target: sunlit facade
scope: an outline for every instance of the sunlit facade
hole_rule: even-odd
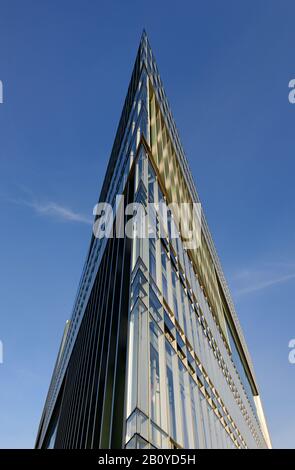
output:
[[[121,211],[116,198],[119,193],[124,195],[123,207],[133,201],[147,208],[149,203],[156,203],[148,212],[149,230],[156,236],[131,239],[127,237],[100,238],[92,237],[71,318],[66,327],[41,420],[36,443],[39,448],[254,448],[271,447],[270,440],[252,364],[223,273],[204,215],[201,220],[200,244],[188,250],[181,235],[173,237],[179,226],[176,214],[169,210],[167,219],[161,211],[162,204],[200,202],[165,94],[154,57],[145,32],[142,37],[123,110],[99,200],[111,203],[116,213],[115,233],[130,220],[131,214]]]

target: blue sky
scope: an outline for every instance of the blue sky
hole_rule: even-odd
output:
[[[32,447],[65,322],[69,318],[91,233],[91,213],[99,193],[128,84],[142,28],[147,30],[181,137],[247,340],[255,366],[274,447],[295,447],[295,409],[294,404],[295,366],[288,363],[288,343],[295,335],[295,245],[294,135],[295,107],[288,102],[288,83],[295,75],[294,53],[295,35],[294,21],[295,5],[293,1],[185,1],[66,1],[0,0],[0,75],[4,88],[4,104],[0,104],[0,337],[4,345],[4,362],[0,367],[0,447]]]

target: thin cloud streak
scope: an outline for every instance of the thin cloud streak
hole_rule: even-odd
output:
[[[54,202],[43,203],[35,201],[19,200],[10,200],[10,202],[29,207],[34,210],[38,214],[44,216],[52,217],[61,220],[71,222],[86,223],[84,224],[92,225],[93,221],[91,218],[86,216]]]
[[[235,289],[235,296],[237,297],[245,295],[263,290],[277,285],[286,283],[290,281],[291,280],[295,279],[295,273],[290,273],[292,274],[282,275],[278,277],[266,280],[259,280],[254,284],[248,286]],[[245,276],[241,276],[241,278],[243,277]],[[254,277],[256,276],[252,276],[252,278]],[[250,275],[250,270],[249,273]]]

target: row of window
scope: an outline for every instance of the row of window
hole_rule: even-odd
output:
[[[197,365],[196,361],[186,348],[180,333],[176,329],[172,319],[163,309],[155,290],[151,286],[147,289],[148,282],[141,270],[140,266],[145,269],[141,261],[137,266],[132,285],[132,292],[130,330],[131,342],[129,348],[129,356],[133,365],[129,365],[128,385],[133,391],[128,393],[128,415],[132,415],[132,410],[139,404],[142,413],[150,417],[150,427],[132,431],[139,433],[156,447],[167,447],[167,440],[169,436],[176,445],[188,448],[210,448],[247,447],[241,435],[227,411],[213,385],[201,370],[201,364]],[[148,318],[149,326],[149,387],[145,385],[146,377],[144,357],[147,346],[143,339],[145,335],[145,321],[147,308],[149,312]],[[166,427],[164,403],[166,403],[168,413],[168,434],[163,431]],[[133,436],[129,428],[126,437],[127,441]],[[146,393],[149,405],[145,407]],[[148,307],[143,306],[148,299]],[[167,395],[166,402],[162,394]],[[134,393],[133,400],[130,393]]]
[[[168,241],[162,238],[161,249],[161,261],[162,293],[165,300],[168,304],[173,312],[177,321],[180,325],[190,343],[194,345],[192,330],[189,326],[190,320],[189,316],[193,313],[188,314],[188,310],[193,310],[192,304],[194,303],[192,299],[193,292],[190,288],[186,286],[189,282],[188,277],[192,285],[196,281],[194,272],[186,252],[182,249],[180,239],[170,240],[170,247]],[[230,375],[212,334],[207,325],[205,325],[204,331],[211,346],[231,390],[247,422],[256,441],[259,444],[258,436],[239,395],[234,383]],[[159,202],[163,197],[157,184],[155,175],[150,162],[148,162],[149,202]],[[155,282],[157,282],[156,261],[156,239],[149,239],[149,267],[150,273]],[[156,215],[156,233],[161,223],[161,216],[159,212]],[[167,268],[168,261],[171,260],[171,282],[169,282]],[[172,305],[168,300],[168,296],[169,285],[172,285]],[[181,258],[186,270],[186,274],[189,268],[189,275],[185,276],[180,263]],[[180,298],[180,305],[178,305],[178,298],[177,294],[178,288],[178,283],[180,286],[179,294]],[[202,314],[203,320],[201,321],[207,322]],[[187,301],[189,301],[189,307],[187,307]],[[173,250],[178,254],[174,255]],[[157,192],[157,198],[154,197]],[[245,388],[241,380],[243,388]]]
[[[190,344],[194,345],[195,352],[197,349],[197,343],[194,331],[196,327],[193,321],[193,316],[196,316],[199,322],[217,361],[240,409],[258,445],[260,444],[259,438],[239,394],[236,386],[231,376],[215,340],[204,316],[202,313],[198,304],[194,304],[192,299],[187,299],[186,287],[185,287],[180,274],[178,279],[175,262],[171,262],[172,305],[170,308],[174,315],[177,323],[179,324]],[[168,256],[165,248],[161,243],[162,275],[162,292],[163,296],[169,307],[168,298],[167,267]],[[154,280],[156,280],[155,263],[153,254],[153,268],[150,273]],[[180,297],[180,303],[181,309],[178,307],[177,294],[177,287],[179,287]],[[242,385],[244,389],[247,383],[244,379]],[[183,315],[180,320],[180,309]],[[250,390],[247,390],[247,397],[250,393]],[[153,239],[152,245],[154,246],[155,242]]]
[[[177,354],[178,358],[180,390],[181,397],[180,402],[182,409],[181,415],[182,417],[183,439],[184,447],[189,447],[187,426],[188,418],[186,414],[185,401],[189,395],[188,391],[185,393],[184,377],[187,372],[189,373],[189,381],[192,391],[198,386],[202,394],[200,394],[201,399],[206,398],[208,410],[216,413],[214,415],[223,429],[227,426],[227,431],[237,442],[237,447],[246,447],[246,444],[236,426],[225,407],[218,393],[214,388],[199,360],[194,358],[183,341],[181,333],[173,323],[172,319],[164,309],[164,330],[166,338],[167,385],[169,390],[170,426],[170,432],[172,437],[176,442],[180,442],[176,433],[175,418],[175,401],[173,395],[173,385],[171,364],[173,355]],[[156,411],[150,416],[155,422],[160,423],[160,416],[155,412],[161,408],[152,406],[156,403],[160,404],[159,397],[159,387],[151,387],[154,391],[151,409]],[[151,288],[149,291],[150,296],[149,309],[155,319],[155,312],[157,312],[157,319],[159,322],[159,304],[157,310],[155,307],[156,300],[150,300],[156,298],[156,295]],[[211,434],[214,430],[209,431],[210,425],[202,426],[203,438],[206,448],[211,447],[212,443],[210,439]],[[152,330],[150,332],[151,356],[158,358],[154,353],[155,335],[155,323],[152,323]],[[194,445],[198,448],[197,426],[198,420],[193,417],[194,439]],[[190,393],[192,402],[189,405],[191,409],[196,411],[197,407],[193,399],[194,394]],[[154,372],[159,369],[153,367],[153,363],[151,359],[151,368]],[[158,337],[161,330],[157,325]],[[158,375],[156,375],[157,379],[155,383],[159,384]]]
[[[182,168],[183,173],[186,177],[187,183],[196,201],[198,198],[191,176],[188,166],[187,160],[182,149],[171,113],[168,105],[167,108],[167,101],[158,72],[153,55],[147,42],[147,53],[149,57],[148,67],[149,73],[153,76],[152,83],[150,86],[150,95],[156,94],[158,104],[161,110],[161,115],[166,124],[169,133],[174,145],[174,147],[177,151],[177,158]],[[259,427],[260,427],[259,419],[258,419],[251,389],[243,364],[241,362],[239,357],[233,354],[234,359],[233,362],[235,368],[238,374],[243,387],[246,394],[255,419]],[[215,255],[215,251],[207,225],[204,219],[205,228],[204,229],[207,237],[209,237],[209,243],[213,251],[213,256]],[[225,346],[229,349],[221,329],[220,332]],[[218,322],[212,311],[213,317],[218,327],[219,327]],[[159,137],[156,134],[155,138],[157,143]],[[208,261],[205,257],[204,261],[205,263]],[[173,179],[173,174],[169,176]],[[217,260],[217,265],[219,266],[218,258]]]

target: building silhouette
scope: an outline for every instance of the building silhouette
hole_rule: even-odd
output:
[[[114,217],[110,224],[113,229],[113,237],[99,237],[99,230],[92,237],[74,305],[71,320],[67,322],[43,412],[36,441],[36,448],[265,448],[271,446],[252,363],[229,291],[203,212],[199,218],[198,244],[188,248],[180,228],[180,215],[171,208],[170,203],[200,204],[199,199],[147,36],[144,31],[140,44],[99,199],[100,203],[106,202],[112,206]],[[125,208],[133,203],[140,204],[144,209],[148,222],[148,236],[127,236],[124,229],[134,214]],[[196,227],[191,220],[192,212],[187,212],[188,225],[196,235]],[[101,231],[105,228],[99,213],[95,219]],[[118,201],[118,193],[124,196]]]

